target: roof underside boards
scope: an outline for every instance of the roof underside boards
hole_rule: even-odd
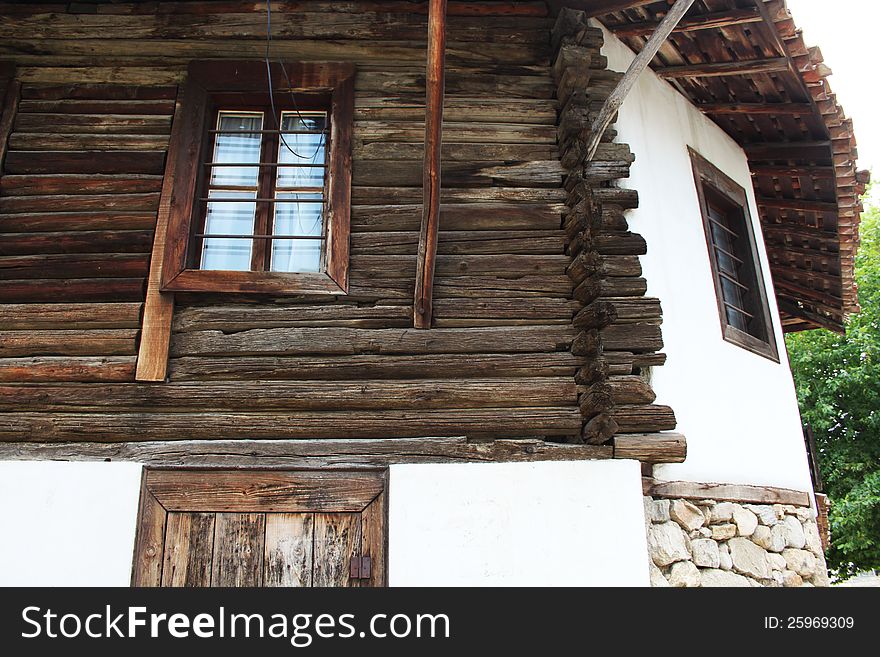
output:
[[[847,119],[826,78],[831,74],[818,48],[807,48],[783,0],[698,0],[652,62],[652,68],[688,97],[743,147],[748,156],[778,300],[786,332],[821,327],[842,331],[846,316],[859,310],[853,271],[861,207],[859,198],[868,182],[868,172],[855,170],[857,154],[851,119]],[[638,5],[598,16],[602,23],[638,53],[671,5],[665,1],[649,3],[616,3]]]

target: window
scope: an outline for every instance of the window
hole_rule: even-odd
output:
[[[778,362],[778,353],[754,234],[745,190],[691,148],[690,152],[703,220],[724,339],[739,346]]]
[[[162,290],[169,291],[304,293],[345,294],[348,285],[351,121],[353,110],[353,66],[342,64],[273,64],[273,98],[269,97],[265,62],[195,62],[190,65],[182,103],[180,134],[171,140],[169,171],[175,181],[164,252]]]

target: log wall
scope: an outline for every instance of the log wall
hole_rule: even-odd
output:
[[[595,163],[573,167],[569,125],[569,95],[592,76],[596,93],[589,110],[614,78],[603,70],[598,30],[578,30],[578,47],[590,51],[586,66],[554,64],[560,43],[544,3],[450,2],[439,250],[434,291],[435,328],[425,332],[410,328],[422,194],[426,25],[423,5],[406,2],[273,2],[273,56],[290,61],[351,61],[357,65],[354,127],[350,295],[330,298],[176,295],[167,383],[134,383],[134,370],[149,256],[175,99],[189,59],[262,58],[267,17],[249,1],[87,5],[0,5],[0,59],[15,61],[22,92],[0,186],[0,441],[121,442],[176,440],[348,439],[465,436],[475,439],[533,438],[579,443],[595,404],[616,403],[611,415],[619,430],[636,434],[673,427],[671,410],[650,405],[654,395],[638,373],[660,362],[659,303],[645,297],[638,259],[645,242],[627,231],[623,211],[638,199],[608,183],[626,174],[631,158],[625,145],[604,144]],[[605,227],[595,235],[575,228],[585,220]],[[573,211],[596,201],[602,208],[590,214]]]

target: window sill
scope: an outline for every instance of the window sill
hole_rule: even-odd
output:
[[[161,288],[162,292],[248,293],[290,295],[308,294],[347,295],[347,290],[342,287],[327,273],[289,273],[226,271],[185,269]]]
[[[739,347],[777,363],[781,363],[774,339],[771,343],[765,342],[751,335],[737,329],[729,325],[722,327],[724,340]]]

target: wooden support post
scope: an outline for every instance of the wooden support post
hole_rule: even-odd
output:
[[[638,78],[657,54],[660,48],[693,4],[694,0],[676,0],[675,4],[669,11],[643,49],[636,57],[625,74],[604,104],[592,125],[590,139],[588,143],[586,162],[592,161],[605,131],[609,125]]]
[[[2,174],[9,136],[15,119],[20,98],[21,83],[14,79],[16,68],[14,64],[4,62],[0,64],[0,174]]]
[[[428,51],[426,77],[426,88],[425,147],[423,177],[423,210],[419,243],[413,314],[415,328],[430,329],[432,322],[432,302],[433,280],[437,247],[440,207],[442,119],[445,81],[446,0],[430,0],[428,26]]]
[[[183,87],[180,87],[173,119],[171,135],[159,205],[144,306],[141,335],[136,367],[135,380],[145,382],[160,382],[166,379],[170,343],[171,327],[174,309],[174,294],[161,292],[161,280],[166,248],[167,232],[175,174],[176,156],[183,131],[182,122]]]

